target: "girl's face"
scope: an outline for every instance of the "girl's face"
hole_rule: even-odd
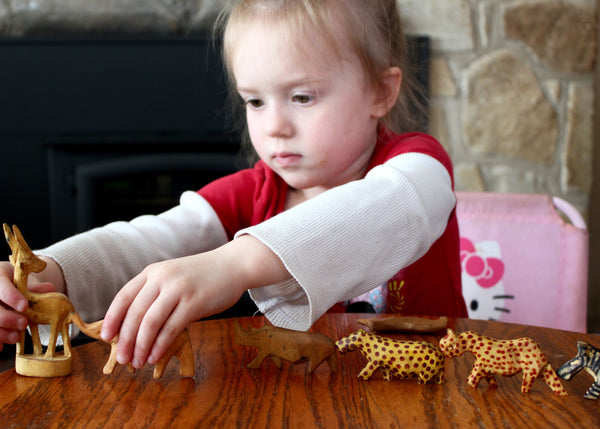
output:
[[[259,22],[246,28],[233,53],[232,67],[238,91],[245,104],[248,128],[253,146],[262,160],[286,181],[291,188],[305,198],[309,198],[335,186],[363,177],[376,142],[377,123],[380,115],[375,107],[376,101],[375,93],[367,83],[361,68],[352,62],[339,60],[333,51],[328,55],[320,40],[307,40],[301,53],[273,31]]]

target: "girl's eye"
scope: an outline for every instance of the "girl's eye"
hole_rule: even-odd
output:
[[[249,99],[245,101],[245,103],[246,105],[251,107],[254,108],[260,108],[264,104],[262,100],[258,99]]]
[[[299,94],[292,96],[292,100],[300,104],[305,104],[310,103],[313,99],[313,97],[309,95]]]

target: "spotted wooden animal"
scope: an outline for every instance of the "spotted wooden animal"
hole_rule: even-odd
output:
[[[439,384],[444,381],[444,369],[445,359],[443,353],[431,343],[423,341],[402,341],[376,335],[361,329],[337,341],[336,346],[341,354],[358,349],[368,360],[367,364],[360,372],[357,377],[368,380],[374,372],[379,368],[385,380],[390,381],[393,376],[401,378],[418,377],[419,383],[426,383],[433,379]]]
[[[600,396],[600,349],[590,345],[582,341],[578,341],[577,346],[577,355],[562,365],[557,371],[559,376],[566,380],[570,380],[572,376],[578,374],[583,368],[593,377],[594,382],[583,396],[588,399],[598,399]]]
[[[511,340],[495,340],[473,332],[467,331],[457,335],[449,328],[445,337],[440,340],[440,348],[448,358],[461,355],[466,351],[470,351],[477,358],[467,382],[474,389],[482,378],[486,378],[490,386],[497,386],[494,374],[499,374],[505,376],[511,376],[523,370],[522,393],[528,393],[537,377],[543,374],[544,381],[556,394],[563,395],[567,394],[557,375],[542,352],[538,344],[530,338],[522,338]]]

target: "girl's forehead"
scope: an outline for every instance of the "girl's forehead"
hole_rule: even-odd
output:
[[[230,40],[228,56],[232,67],[235,67],[236,62],[250,51],[256,56],[260,56],[264,59],[280,58],[288,56],[298,62],[302,62],[309,67],[326,67],[334,62],[341,62],[353,59],[352,52],[331,34],[323,34],[323,31],[311,31],[306,28],[302,31],[295,31],[288,26],[281,23],[277,24],[270,23],[259,20],[258,22],[247,23],[242,32],[236,32],[235,40]],[[247,49],[252,45],[261,49]],[[253,60],[260,60],[258,57]]]

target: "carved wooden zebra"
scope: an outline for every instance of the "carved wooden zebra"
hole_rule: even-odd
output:
[[[577,346],[577,355],[565,363],[558,369],[557,374],[565,380],[570,380],[572,376],[577,374],[584,369],[593,377],[594,382],[583,397],[589,399],[597,399],[600,395],[600,349],[590,345],[582,341],[578,341]]]

